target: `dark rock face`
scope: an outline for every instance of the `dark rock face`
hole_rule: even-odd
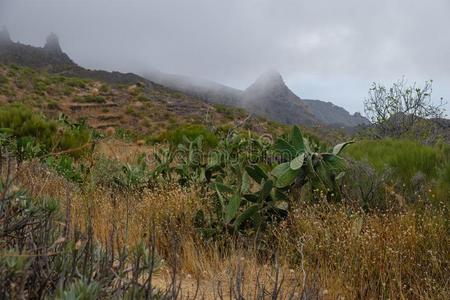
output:
[[[47,39],[45,46],[42,48],[12,42],[6,30],[0,31],[0,63],[7,64],[15,64],[32,68],[45,70],[49,72],[69,76],[88,78],[105,81],[114,84],[129,84],[142,83],[149,88],[155,84],[135,74],[129,73],[111,72],[96,70],[89,70],[79,66],[74,62],[70,58],[67,54],[63,52],[60,46],[58,38],[55,34],[51,34]]]
[[[50,52],[58,53],[62,53],[63,52],[60,46],[59,41],[59,40],[56,34],[52,33],[47,37],[46,43],[44,47],[44,49]]]
[[[13,43],[10,37],[8,30],[7,31],[6,27],[3,27],[1,31],[0,32],[0,44],[6,45],[4,44],[9,44]]]
[[[256,114],[261,115],[285,124],[299,124],[307,126],[316,126],[321,124],[308,109],[301,99],[297,96],[287,87],[279,73],[275,71],[269,71],[260,76],[252,85],[243,92],[242,101],[243,107]]]
[[[202,99],[208,102],[243,108],[254,114],[263,116],[276,121],[286,124],[299,124],[307,126],[311,126],[322,125],[347,129],[369,123],[367,119],[362,116],[358,113],[352,115],[344,109],[329,102],[325,102],[318,100],[306,100],[302,99],[293,93],[285,84],[282,77],[278,72],[271,70],[261,75],[249,88],[244,91],[237,90],[220,84],[204,80],[195,79],[184,76],[167,74],[155,71],[147,73],[143,76],[157,83],[162,85]]]
[[[347,111],[341,107],[337,106],[330,102],[326,102],[318,100],[313,100],[304,99],[302,100],[312,113],[322,124],[329,125],[335,127],[354,127],[362,125],[367,125],[371,123],[359,113],[356,113],[352,115]]]

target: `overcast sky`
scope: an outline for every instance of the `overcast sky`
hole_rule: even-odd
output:
[[[434,80],[434,99],[444,98],[450,101],[450,0],[307,0],[55,0],[0,0],[0,24],[8,27],[13,40],[42,47],[49,32],[54,32],[59,36],[62,48],[80,65],[91,68],[138,72],[153,68],[166,72],[200,77],[243,89],[250,85],[260,73],[268,69],[278,69],[291,89],[301,97],[331,101],[353,112],[363,110],[362,102],[372,81],[390,83],[404,76],[410,81]]]

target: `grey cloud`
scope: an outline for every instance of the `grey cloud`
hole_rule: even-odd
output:
[[[352,111],[360,110],[369,85],[373,81],[390,82],[404,75],[411,80],[435,79],[435,96],[450,98],[450,37],[448,33],[450,5],[449,0],[368,0],[314,1],[292,0],[56,0],[0,0],[0,25],[7,25],[13,38],[29,44],[42,45],[49,31],[59,35],[63,49],[77,62],[87,67],[139,72],[150,68],[214,80],[243,89],[263,71],[269,68],[278,68],[295,92],[304,97],[330,100]]]

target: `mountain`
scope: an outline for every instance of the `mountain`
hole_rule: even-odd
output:
[[[136,139],[159,139],[169,132],[191,126],[196,130],[200,127],[216,128],[218,130],[228,130],[235,127],[242,126],[255,132],[271,132],[281,134],[284,130],[282,126],[259,117],[249,117],[244,111],[230,107],[218,107],[198,98],[163,86],[132,73],[109,72],[98,70],[88,70],[76,64],[61,48],[57,36],[51,33],[44,47],[36,47],[13,42],[6,30],[0,30],[0,106],[10,103],[20,103],[53,118],[57,118],[61,113],[73,120],[82,122],[98,130],[124,130],[124,136],[132,135]]]
[[[132,73],[110,72],[99,70],[91,70],[81,67],[71,60],[69,56],[63,52],[60,46],[58,38],[55,34],[50,34],[44,47],[37,47],[14,42],[11,39],[7,30],[4,28],[0,32],[0,63],[5,64],[13,64],[47,71],[51,73],[57,73],[64,76],[73,77],[89,78],[115,84],[128,84],[141,83],[150,88],[153,84],[151,81]]]
[[[253,84],[244,91],[241,98],[243,107],[257,115],[261,115],[285,124],[300,124],[311,127],[320,125],[320,123],[301,100],[298,96],[295,95],[285,84],[280,74],[275,71],[268,71],[260,76]]]
[[[356,127],[362,125],[369,125],[370,121],[357,112],[352,115],[347,111],[343,108],[336,105],[330,102],[326,102],[319,100],[302,99],[302,101],[306,106],[311,113],[323,124],[328,125],[334,127]]]
[[[242,92],[241,90],[236,89],[210,81],[181,75],[168,74],[158,71],[150,71],[152,72],[147,72],[142,76],[154,82],[172,89],[177,90],[189,95],[214,103],[218,103],[231,106],[239,106]]]
[[[257,115],[266,117],[273,120],[286,124],[300,124],[306,126],[317,126],[324,125],[329,127],[342,128],[346,129],[355,128],[360,125],[366,125],[370,122],[358,113],[352,115],[342,107],[337,106],[330,102],[302,99],[293,93],[286,85],[281,75],[277,72],[272,70],[264,73],[249,87],[244,91],[225,86],[214,82],[177,75],[167,74],[158,71],[148,72],[143,76],[152,81],[162,85],[202,99],[208,102],[215,103],[243,108]]]
[[[0,30],[0,64],[13,64],[41,70],[69,77],[88,78],[114,84],[142,84],[146,90],[161,86],[181,92],[186,95],[212,103],[243,108],[256,115],[286,124],[298,124],[310,127],[326,126],[350,128],[362,123],[368,123],[361,115],[351,115],[342,108],[329,103],[316,100],[302,100],[287,87],[280,74],[274,71],[267,72],[259,77],[257,81],[244,91],[236,89],[210,81],[190,78],[185,76],[167,74],[160,72],[148,72],[143,77],[132,73],[110,72],[99,70],[90,70],[77,65],[67,54],[63,52],[57,36],[52,34],[48,37],[44,47],[36,47],[13,42],[7,30]]]

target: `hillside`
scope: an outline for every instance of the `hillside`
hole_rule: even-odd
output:
[[[145,78],[132,73],[110,72],[99,70],[90,70],[77,65],[62,49],[56,35],[51,34],[48,38],[44,47],[36,47],[13,42],[7,31],[3,29],[0,33],[0,64],[13,64],[41,70],[54,74],[70,77],[76,77],[106,82],[110,84],[141,84],[144,90],[148,91],[154,88],[161,90],[163,85],[169,89],[178,91],[189,97],[202,100],[211,103],[243,108],[257,116],[264,117],[285,124],[298,124],[309,127],[319,127],[328,126],[342,128],[354,127],[367,120],[359,116],[352,116],[345,110],[330,103],[325,103],[320,101],[307,103],[294,94],[284,83],[280,74],[275,74],[266,78],[270,72],[262,76],[244,92],[211,81],[196,79],[178,75],[171,75],[156,71],[145,73]]]
[[[300,124],[306,126],[324,126],[344,129],[348,131],[354,131],[354,128],[360,125],[366,125],[370,122],[358,113],[352,115],[342,107],[337,106],[330,102],[302,99],[293,93],[286,85],[280,74],[274,71],[267,72],[259,77],[249,88],[244,91],[236,89],[217,83],[205,80],[191,78],[186,76],[168,74],[158,71],[146,72],[143,76],[148,79],[162,85],[202,99],[208,102],[215,103],[244,108],[251,112],[285,124]]]
[[[179,75],[171,74],[167,74],[159,71],[145,72],[142,76],[154,82],[167,87],[204,100],[208,102],[221,104],[231,106],[240,106],[242,91],[211,81]]]
[[[211,126],[224,128],[237,126],[239,123],[256,132],[275,130],[281,126],[260,118],[249,118],[243,110],[211,105],[193,97],[156,85],[150,88],[142,84],[124,84],[116,85],[92,79],[63,76],[20,66],[0,65],[0,104],[13,103],[21,103],[43,112],[48,116],[57,117],[61,112],[73,120],[83,120],[90,126],[99,130],[113,128],[132,132],[138,137],[154,138],[167,131],[177,128],[182,125],[202,124],[206,126]]]
[[[371,123],[359,113],[351,114],[343,108],[336,105],[330,102],[326,102],[319,100],[302,99],[302,103],[306,104],[307,108],[321,123],[335,127],[357,127],[361,125],[367,125]]]
[[[304,104],[285,84],[280,74],[274,71],[270,71],[260,76],[251,86],[244,91],[242,98],[242,106],[258,115],[265,116],[285,124],[295,124],[300,123],[308,127],[317,126],[321,124],[308,108]]]

